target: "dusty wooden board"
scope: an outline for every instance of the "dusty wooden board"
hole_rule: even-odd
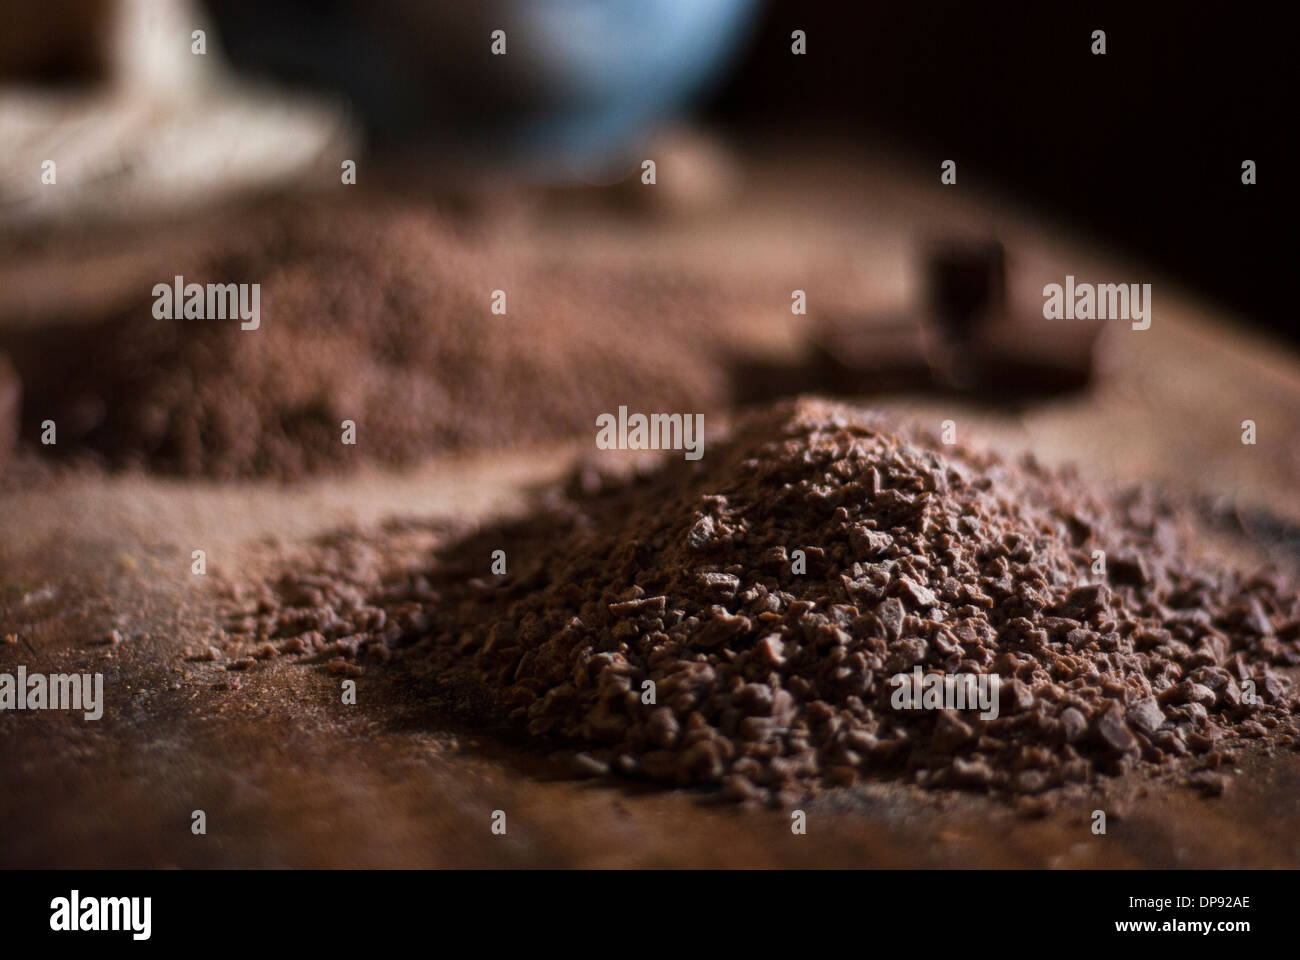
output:
[[[7,865],[482,866],[817,866],[1288,866],[1300,861],[1300,756],[1247,754],[1225,797],[1205,800],[1179,785],[1134,779],[1102,797],[1084,795],[1043,819],[1023,818],[1002,801],[970,795],[926,795],[899,785],[872,785],[823,797],[807,807],[813,825],[805,838],[791,835],[786,813],[712,807],[705,795],[572,780],[510,739],[464,727],[399,672],[370,668],[359,682],[357,707],[340,704],[339,681],[316,665],[275,661],[238,674],[181,655],[211,635],[214,584],[188,574],[189,545],[201,542],[211,549],[213,580],[271,568],[282,547],[262,540],[255,531],[306,529],[323,514],[368,523],[391,512],[428,512],[455,502],[461,511],[486,515],[518,506],[522,479],[547,476],[555,461],[434,466],[399,483],[382,477],[330,483],[316,495],[266,489],[238,499],[226,488],[197,489],[139,479],[92,482],[24,494],[15,503],[23,513],[47,520],[22,561],[30,593],[53,587],[52,602],[5,602],[4,621],[23,620],[23,642],[0,647],[0,670],[103,671],[110,701],[104,719],[90,724],[67,713],[9,714],[0,735],[0,751],[12,787],[0,797],[0,850]],[[1108,836],[1092,836],[1090,814],[1097,807],[1110,813]],[[505,839],[489,834],[493,810],[507,810],[510,829]],[[47,619],[23,612],[61,606],[64,599],[78,612]],[[208,836],[188,833],[195,808],[208,815]],[[128,638],[117,647],[95,645],[112,628]],[[98,517],[92,537],[77,517]]]
[[[0,633],[18,632],[19,642],[0,644],[0,670],[103,671],[110,698],[104,719],[47,712],[0,716],[0,862],[8,865],[223,866],[1294,866],[1300,863],[1300,755],[1246,750],[1224,797],[1202,799],[1184,786],[1132,777],[1099,798],[1081,795],[1042,820],[1020,816],[1004,802],[973,795],[924,795],[899,785],[871,785],[822,797],[808,806],[808,835],[794,837],[783,811],[744,811],[707,805],[699,794],[565,780],[525,748],[493,732],[467,729],[398,672],[371,667],[360,681],[355,707],[340,704],[337,679],[317,667],[276,660],[236,675],[183,657],[210,634],[217,584],[269,571],[316,534],[350,522],[369,527],[392,515],[486,518],[520,507],[530,486],[557,477],[576,447],[434,462],[400,475],[366,471],[289,487],[75,474],[0,498]],[[1031,450],[1048,462],[1070,461],[1103,482],[1148,479],[1229,496],[1294,518],[1300,400],[1295,358],[1229,330],[1213,314],[1163,285],[1151,331],[1109,330],[1110,372],[1094,392],[1021,411],[968,407],[949,398],[896,398],[872,401],[891,410],[927,419],[955,417],[967,439]],[[551,257],[708,264],[724,282],[746,281],[754,308],[755,349],[779,350],[799,335],[788,314],[790,288],[820,291],[823,297],[885,307],[916,289],[907,269],[913,238],[940,225],[979,223],[988,213],[894,180],[855,176],[849,165],[824,187],[790,195],[788,182],[752,171],[742,202],[705,220],[630,221],[593,212],[541,209],[516,226],[518,243],[545,249]],[[1002,216],[1002,231],[1019,237],[1061,275],[1081,259],[1021,222]],[[190,551],[200,545],[209,552],[211,576],[189,574]],[[1247,416],[1261,423],[1258,448],[1242,447],[1239,424]],[[1099,805],[1111,814],[1105,838],[1090,833],[1090,814]],[[208,835],[190,835],[190,811],[203,808]],[[510,833],[488,831],[492,810],[506,810]],[[96,644],[112,628],[129,638],[116,648]],[[1111,269],[1113,277],[1144,279],[1132,265]],[[808,171],[809,184],[829,182],[827,171]]]

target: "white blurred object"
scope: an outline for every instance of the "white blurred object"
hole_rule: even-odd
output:
[[[110,83],[88,92],[29,87],[0,88],[0,218],[9,223],[152,213],[221,201],[249,191],[338,183],[341,160],[355,159],[359,141],[341,105],[248,84],[224,69],[218,39],[202,13],[189,0],[118,0],[114,29],[109,40]],[[191,52],[194,30],[205,30],[206,54]],[[55,161],[57,183],[42,183],[44,161]]]

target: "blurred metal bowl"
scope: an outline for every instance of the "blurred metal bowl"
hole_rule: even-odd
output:
[[[432,139],[448,150],[490,151],[580,161],[624,146],[640,131],[676,111],[715,77],[744,37],[758,0],[482,0],[470,3],[427,0],[207,0],[225,50],[236,67],[343,94],[375,138],[390,141]],[[493,30],[506,31],[506,55],[493,55],[490,49]]]

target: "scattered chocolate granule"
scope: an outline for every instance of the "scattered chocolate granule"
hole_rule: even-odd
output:
[[[429,211],[385,205],[317,209],[286,202],[263,213],[244,213],[214,222],[208,242],[179,244],[165,271],[141,284],[136,305],[99,320],[0,327],[0,348],[9,352],[23,381],[22,434],[33,450],[65,459],[92,455],[114,467],[139,466],[158,472],[222,478],[249,476],[289,477],[370,463],[402,466],[445,451],[528,445],[594,433],[596,416],[636,397],[651,410],[710,410],[726,402],[726,379],[713,348],[723,299],[705,283],[644,268],[610,271],[525,259],[465,226]],[[160,319],[154,315],[153,283],[172,284],[177,274],[188,283],[260,283],[260,328],[242,331],[240,319]],[[0,460],[3,452],[8,374],[0,368]],[[41,423],[57,421],[58,444],[40,446]],[[355,445],[343,444],[344,420],[355,422]],[[506,293],[504,315],[492,311],[495,290]]]
[[[1300,597],[1282,575],[1225,570],[1197,551],[1194,527],[1150,491],[1096,494],[1070,473],[941,443],[852,408],[804,399],[741,419],[730,441],[713,444],[699,463],[668,456],[659,468],[612,479],[581,475],[528,517],[461,537],[396,574],[385,572],[378,540],[336,538],[314,568],[244,595],[231,620],[249,644],[295,642],[338,673],[344,663],[399,659],[433,676],[465,679],[494,709],[545,748],[579,753],[583,772],[612,771],[668,784],[717,787],[725,798],[776,800],[865,778],[906,778],[920,785],[1031,794],[1132,769],[1156,770],[1177,762],[1202,771],[1221,765],[1225,744],[1240,738],[1296,739],[1298,705],[1280,668],[1300,663]],[[999,716],[983,719],[976,710],[895,710],[890,677],[919,668],[926,674],[998,675]],[[495,549],[507,551],[508,574],[488,573]],[[1188,780],[1210,794],[1222,789],[1218,777]],[[1105,552],[1106,575],[1094,575],[1095,550]]]

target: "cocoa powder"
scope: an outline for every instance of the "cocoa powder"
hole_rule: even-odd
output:
[[[232,600],[232,628],[245,642],[318,657],[340,673],[396,658],[429,677],[467,683],[491,709],[543,748],[574,753],[581,773],[615,772],[671,785],[715,787],[726,799],[780,799],[865,778],[906,778],[922,786],[1033,794],[1130,770],[1180,769],[1205,792],[1240,740],[1296,743],[1298,705],[1282,668],[1300,663],[1300,602],[1292,581],[1275,572],[1248,574],[1217,564],[1198,550],[1193,523],[1148,491],[1098,494],[1070,474],[938,442],[849,407],[806,399],[743,418],[732,437],[694,464],[675,458],[619,478],[585,471],[525,518],[466,535],[393,573],[381,560],[385,538],[350,535],[331,541],[312,566]],[[891,676],[924,672],[999,677],[1000,713],[992,720],[970,710],[896,710]],[[506,551],[508,574],[488,573],[492,550]],[[1093,572],[1102,550],[1105,574]]]
[[[521,260],[453,219],[411,205],[323,208],[285,201],[262,212],[211,218],[203,241],[189,239],[204,223],[190,224],[164,272],[141,285],[137,304],[103,319],[0,329],[0,350],[9,351],[23,381],[23,436],[39,454],[190,476],[288,478],[371,463],[404,466],[447,451],[532,445],[585,434],[596,416],[633,396],[657,409],[711,409],[727,402],[727,389],[713,335],[723,307],[717,291],[675,273],[547,265],[539,256]],[[171,285],[176,274],[193,283],[260,283],[260,329],[241,331],[238,319],[160,319],[154,315],[153,282]],[[58,423],[58,445],[39,445],[45,420]],[[342,443],[344,419],[355,422],[356,445]],[[495,290],[505,293],[505,315],[492,312]]]

